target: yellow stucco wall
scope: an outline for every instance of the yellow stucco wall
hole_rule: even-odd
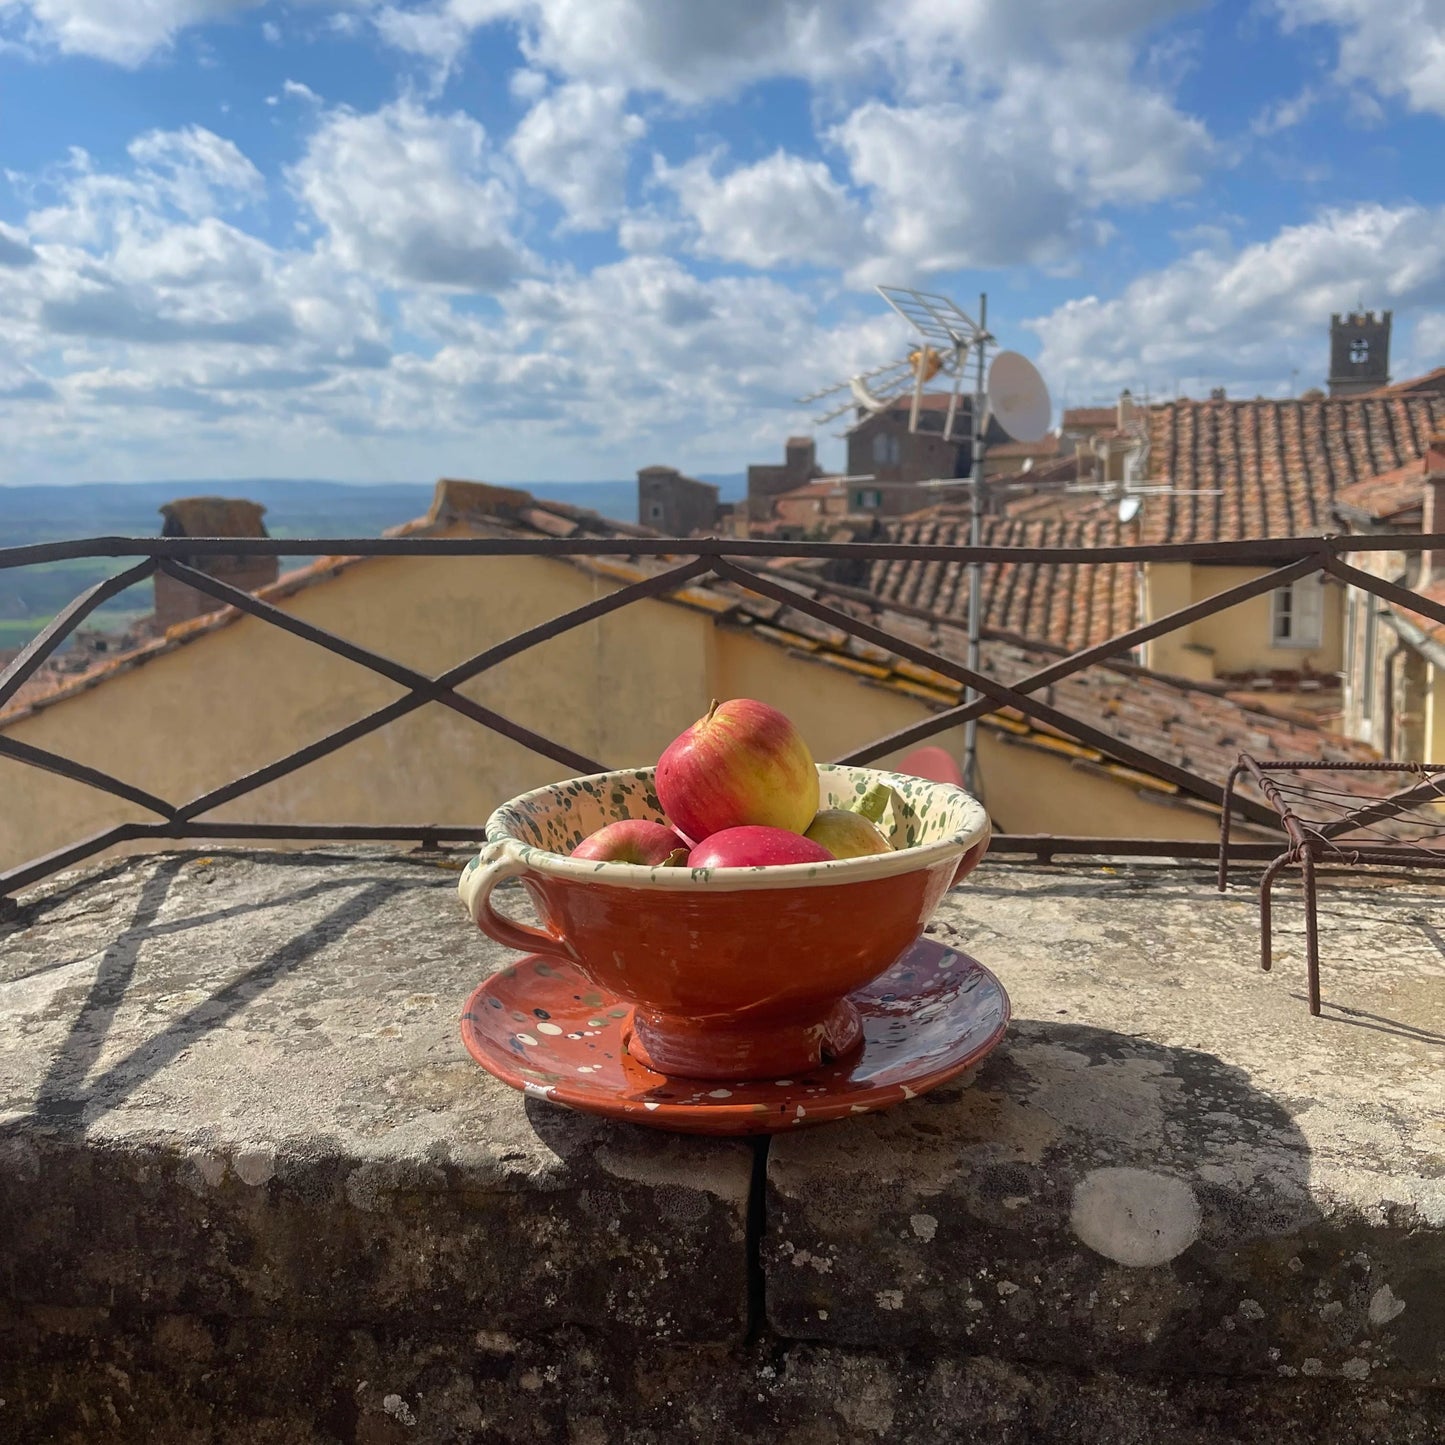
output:
[[[861,683],[852,673],[797,659],[768,641],[713,624],[709,614],[662,602],[641,602],[514,658],[463,689],[471,697],[612,767],[647,763],[716,696],[753,696],[774,703],[795,719],[821,760],[927,715],[922,701]],[[401,695],[400,687],[255,619],[245,618],[12,724],[6,734],[90,764],[174,801],[188,799],[259,767]],[[219,818],[268,822],[399,822],[479,824],[500,801],[571,771],[436,704],[432,704],[217,812]],[[453,559],[379,558],[358,565],[281,603],[287,611],[428,673],[439,672],[486,646],[610,590],[611,585],[564,562],[538,558]],[[980,750],[987,802],[1007,831],[1195,838],[1213,835],[1209,818],[1142,800],[1128,787],[1033,749],[1010,744],[983,730]],[[148,818],[136,807],[7,759],[0,760],[0,866],[12,866],[122,821]],[[939,740],[961,753],[961,733]]]
[[[1258,670],[1309,670],[1335,673],[1343,664],[1343,588],[1327,582],[1322,598],[1322,644],[1314,649],[1271,646],[1272,594],[1262,594],[1151,642],[1145,648],[1145,665],[1160,671],[1201,681],[1219,674]],[[1149,622],[1265,574],[1270,568],[1197,566],[1185,563],[1149,563],[1144,566],[1144,620]]]
[[[1424,727],[1424,757],[1419,761],[1438,762],[1445,758],[1445,670],[1430,665],[1426,671],[1427,681]]]

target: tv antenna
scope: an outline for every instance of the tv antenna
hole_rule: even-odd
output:
[[[1097,495],[1117,502],[1117,518],[1123,523],[1132,522],[1142,508],[1144,498],[1157,495],[1182,496],[1216,496],[1222,494],[1223,488],[1180,488],[1168,479],[1147,481],[1150,447],[1147,410],[1136,410],[1120,428],[1122,435],[1105,440],[1104,460],[1106,472],[1113,442],[1122,442],[1122,473],[1118,479],[1068,485],[1062,489],[1067,493]]]
[[[813,419],[819,426],[855,408],[869,414],[883,413],[911,394],[909,430],[917,433],[925,386],[939,376],[951,380],[950,397],[942,432],[943,440],[952,440],[970,351],[981,352],[991,338],[982,322],[975,322],[948,297],[911,288],[878,285],[875,289],[889,306],[917,332],[920,341],[901,358],[867,370],[798,398],[803,405],[845,393],[841,399]]]

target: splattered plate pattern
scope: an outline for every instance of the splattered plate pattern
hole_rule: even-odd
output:
[[[592,988],[569,962],[532,955],[491,976],[471,995],[460,1026],[465,1047],[482,1067],[524,1093],[585,1112],[681,1132],[734,1135],[778,1132],[887,1108],[938,1086],[978,1063],[1004,1037],[1011,1010],[999,980],[975,960],[926,938],[916,941],[884,975],[851,996],[864,1021],[864,1045],[847,1059],[790,1079],[721,1084],[668,1077],[642,1066],[622,1046],[630,1006]]]

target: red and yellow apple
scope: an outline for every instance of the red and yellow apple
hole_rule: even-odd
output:
[[[804,833],[818,809],[819,787],[816,765],[802,736],[786,716],[764,703],[748,699],[733,699],[714,706],[668,746],[659,760],[655,780],[657,795],[670,822],[684,835],[701,843],[717,832],[744,827],[763,827]]]
[[[680,863],[687,852],[687,844],[673,829],[652,820],[636,819],[622,819],[606,825],[590,835],[574,848],[569,856],[584,860],[619,862],[649,866],[662,866],[671,862]]]
[[[710,835],[692,849],[687,858],[687,867],[733,868],[767,866],[832,861],[834,856],[824,846],[790,830],[772,827],[747,825],[721,830]]]

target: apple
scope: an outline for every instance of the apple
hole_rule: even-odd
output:
[[[875,825],[857,811],[845,808],[829,808],[818,812],[804,836],[826,848],[838,859],[858,857],[892,852],[892,846]]]
[[[713,704],[708,713],[681,734],[664,751],[656,768],[655,791],[669,820],[682,834],[702,842],[714,833],[743,826],[779,828],[802,834],[818,809],[819,787],[816,764],[800,733],[780,711],[753,699],[735,699]]]
[[[568,856],[584,860],[619,862],[647,866],[661,866],[673,861],[680,863],[682,858],[673,859],[674,854],[686,856],[687,846],[679,835],[664,824],[645,819],[623,819],[606,825],[586,838]]]
[[[832,861],[834,856],[824,846],[790,830],[765,826],[745,825],[715,832],[694,847],[688,855],[687,867],[733,868],[767,866]]]

